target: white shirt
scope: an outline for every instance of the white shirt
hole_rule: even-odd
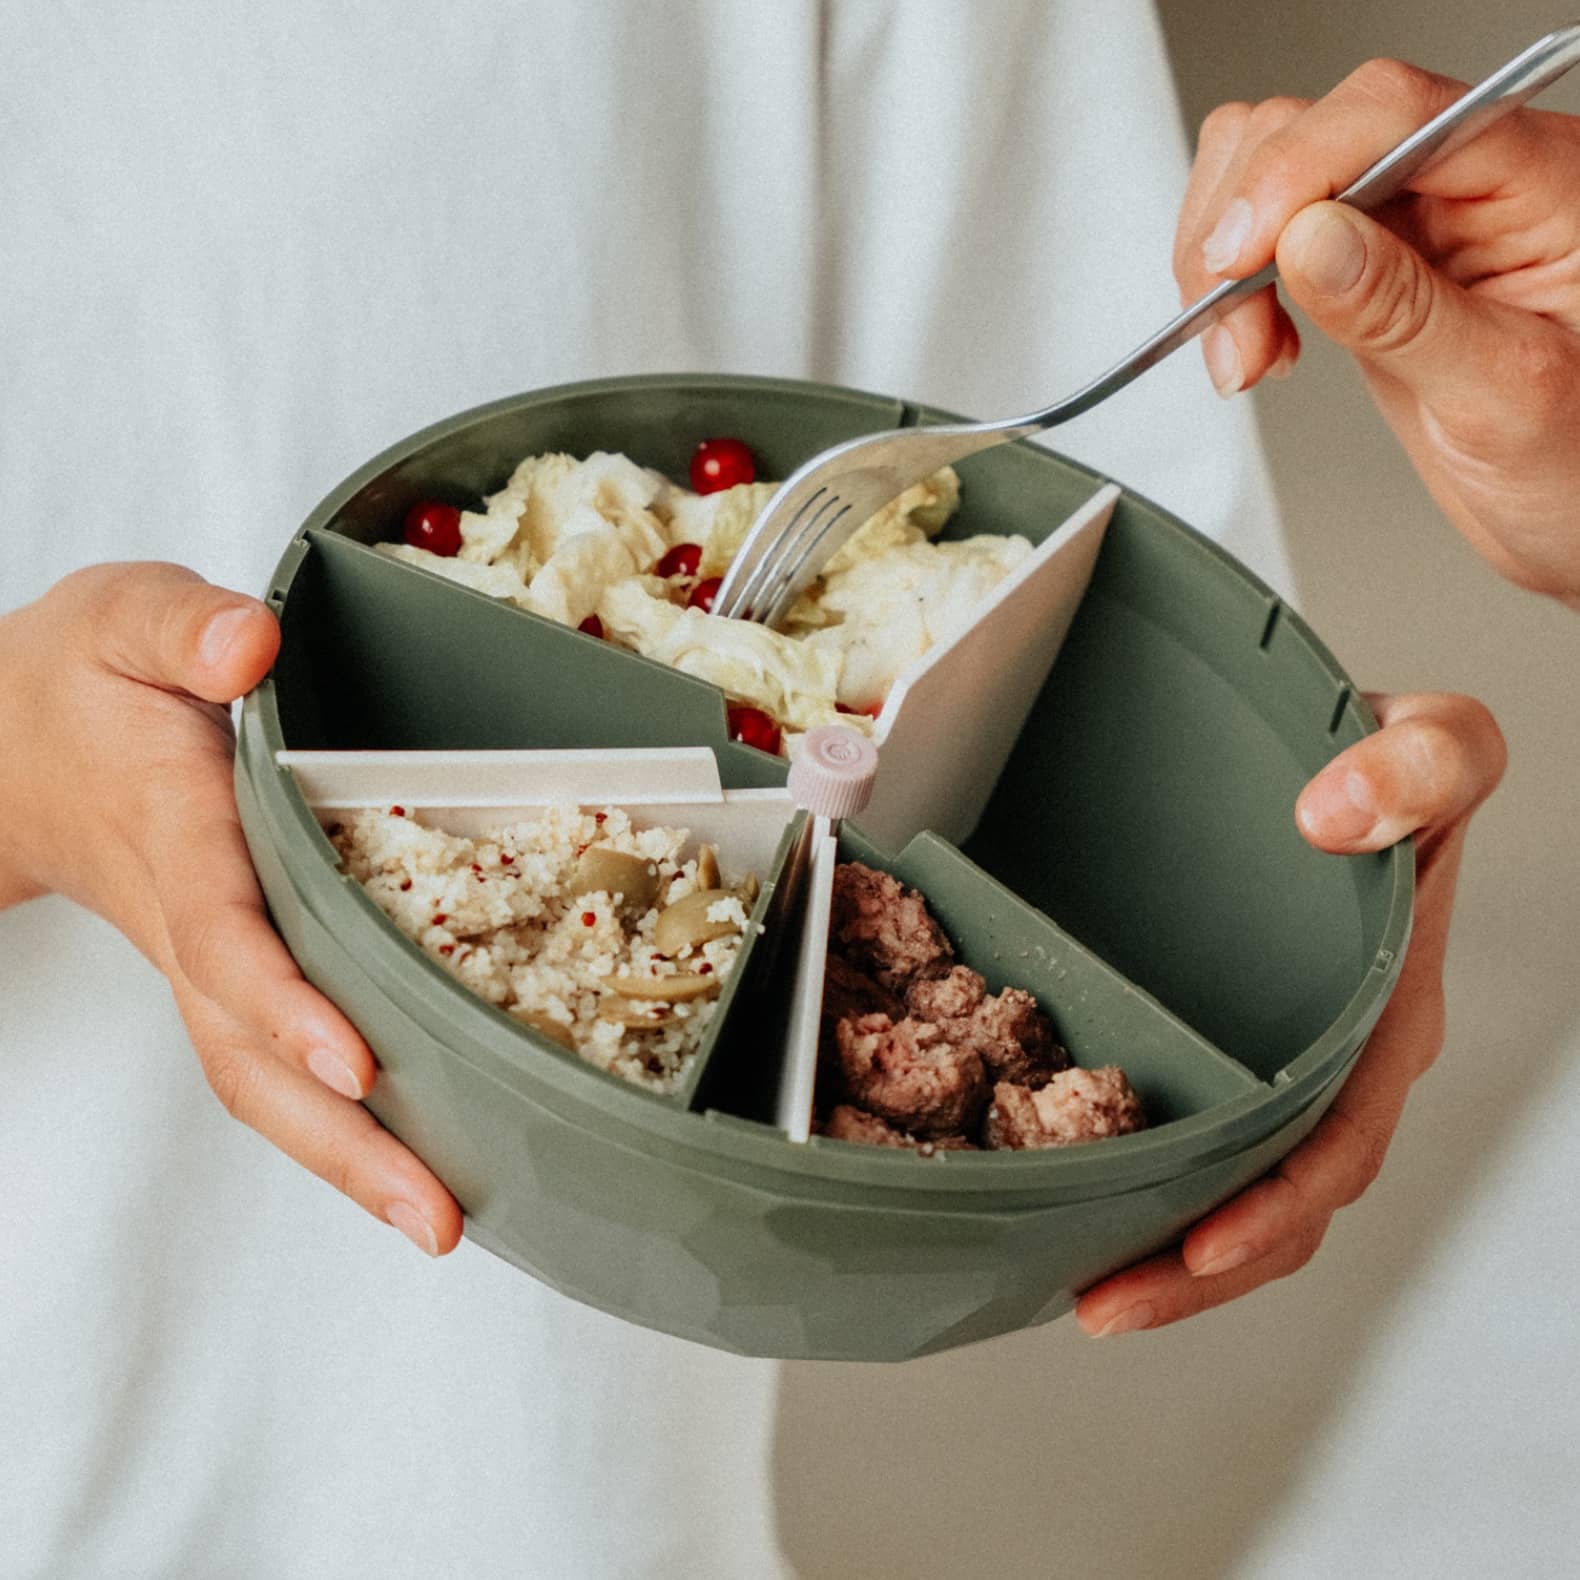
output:
[[[317,497],[377,450],[428,421],[515,390],[622,372],[710,369],[824,378],[991,417],[1046,403],[1106,367],[1174,309],[1168,250],[1187,159],[1155,18],[1140,0],[860,3],[343,6],[296,0],[271,6],[0,10],[8,92],[0,102],[0,349],[7,393],[0,419],[0,609],[96,558],[170,558],[254,592]],[[52,899],[0,915],[0,1577],[777,1576],[805,1544],[807,1408],[836,1369],[745,1361],[652,1334],[576,1306],[469,1244],[435,1264],[228,1118],[209,1093],[160,977],[101,922]],[[1219,403],[1187,353],[1053,441],[1219,537],[1281,587],[1286,579],[1248,410]],[[1026,1365],[1105,1366],[1066,1324],[1007,1341],[1003,1373],[943,1356],[882,1379],[900,1417],[949,1433],[950,1377],[971,1375],[973,1409],[1014,1409]],[[994,1522],[981,1532],[982,1572],[1016,1573],[1024,1536]],[[885,1502],[876,1492],[850,1573],[883,1574]],[[1051,1413],[1046,1454],[1065,1452]]]

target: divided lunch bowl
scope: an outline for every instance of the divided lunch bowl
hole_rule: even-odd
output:
[[[305,972],[361,1029],[383,1068],[368,1107],[438,1173],[463,1205],[471,1238],[560,1291],[632,1321],[735,1352],[791,1358],[906,1359],[1054,1319],[1094,1280],[1175,1240],[1186,1226],[1267,1170],[1313,1127],[1342,1084],[1397,980],[1412,915],[1412,847],[1342,859],[1311,851],[1291,816],[1298,789],[1326,760],[1376,726],[1353,685],[1304,622],[1230,556],[1148,501],[1121,490],[1075,619],[974,828],[956,845],[930,828],[889,849],[846,822],[841,850],[919,887],[965,961],[989,980],[1035,992],[1079,1065],[1123,1065],[1152,1119],[1144,1133],[1046,1151],[916,1153],[817,1139],[799,1144],[734,1098],[776,1060],[782,1028],[749,993],[725,1001],[688,1081],[661,1096],[596,1070],[467,992],[397,932],[346,875],[281,752],[711,747],[725,790],[782,786],[786,763],[726,738],[725,697],[712,686],[373,552],[419,498],[473,506],[533,452],[615,450],[682,480],[700,438],[740,436],[773,478],[839,438],[939,415],[841,388],[743,377],[661,376],[584,383],[508,399],[450,418],[399,443],[333,490],[289,544],[268,593],[284,631],[275,671],[244,703],[235,773],[243,824],[276,924]],[[963,501],[945,536],[1015,532],[1039,542],[1101,489],[1104,479],[1050,451],[1019,443],[962,462]],[[792,820],[764,882],[762,917],[795,828]]]

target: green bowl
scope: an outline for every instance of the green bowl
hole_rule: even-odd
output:
[[[458,415],[395,446],[332,491],[289,545],[268,594],[284,629],[275,673],[245,701],[235,775],[244,826],[276,922],[305,973],[358,1024],[384,1069],[368,1106],[442,1177],[464,1207],[470,1237],[565,1293],[636,1322],[737,1352],[793,1358],[905,1359],[1055,1318],[1095,1279],[1171,1241],[1188,1224],[1268,1169],[1311,1128],[1336,1093],[1396,982],[1410,925],[1413,864],[1409,843],[1374,856],[1321,857],[1298,838],[1291,811],[1300,785],[1337,751],[1376,727],[1357,690],[1301,620],[1231,557],[1143,498],[1122,494],[1081,609],[977,828],[961,849],[926,831],[898,852],[878,849],[847,823],[843,850],[920,887],[968,965],[1038,995],[1079,1064],[1123,1064],[1154,1121],[1145,1133],[1042,1152],[913,1154],[819,1140],[799,1146],[754,1117],[741,1074],[775,1055],[779,1031],[743,993],[727,1009],[684,1092],[659,1097],[589,1067],[462,989],[383,919],[336,859],[276,750],[712,746],[726,788],[782,784],[784,764],[727,738],[723,696],[713,687],[372,552],[419,497],[473,504],[530,452],[615,449],[680,478],[697,439],[726,432],[747,440],[767,475],[782,475],[826,443],[917,417],[896,401],[812,384],[733,377],[668,376],[594,382],[526,395]],[[964,503],[948,535],[1013,531],[1039,541],[1103,481],[1049,450],[1015,444],[963,462]]]

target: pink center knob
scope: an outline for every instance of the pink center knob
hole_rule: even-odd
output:
[[[788,786],[794,805],[818,815],[837,820],[860,811],[869,802],[878,766],[878,750],[867,737],[850,728],[838,725],[822,725],[806,733],[788,773]]]

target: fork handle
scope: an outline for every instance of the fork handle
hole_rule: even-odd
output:
[[[1557,80],[1580,59],[1580,27],[1577,23],[1552,31],[1505,64],[1375,162],[1335,198],[1367,212],[1396,195],[1422,168],[1470,142],[1489,126]],[[1082,389],[1045,410],[1003,423],[1004,437],[1023,437],[1073,418],[1113,394],[1224,316],[1237,301],[1277,280],[1276,263],[1270,263],[1247,278],[1227,280],[1197,300],[1124,359]]]

